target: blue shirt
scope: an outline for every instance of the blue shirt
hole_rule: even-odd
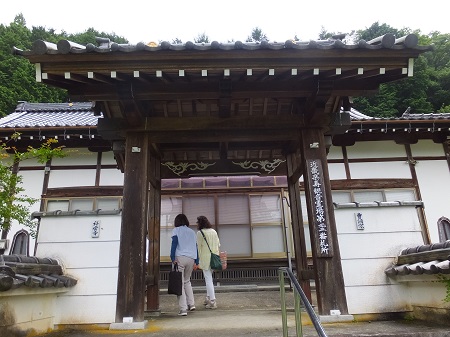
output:
[[[186,226],[182,226],[178,227],[175,227],[172,232],[171,260],[174,261],[176,256],[185,256],[194,259],[198,264],[198,259],[196,239],[196,234],[193,230]]]

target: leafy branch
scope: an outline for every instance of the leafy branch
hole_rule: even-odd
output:
[[[0,227],[3,231],[2,237],[9,231],[12,221],[14,220],[30,228],[32,235],[35,230],[35,223],[31,220],[29,207],[39,201],[22,193],[26,190],[22,187],[23,179],[18,173],[20,163],[25,160],[34,159],[39,163],[44,164],[54,157],[62,158],[68,155],[63,150],[64,146],[54,146],[59,142],[55,139],[50,138],[36,148],[29,145],[25,151],[20,151],[13,145],[21,134],[17,132],[12,135],[11,139],[5,142],[0,142]]]

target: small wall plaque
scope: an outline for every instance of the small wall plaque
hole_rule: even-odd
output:
[[[100,220],[96,220],[92,222],[92,226],[91,237],[94,238],[98,238],[100,233]]]
[[[362,217],[362,213],[358,212],[359,213],[355,213],[356,221],[356,226],[358,230],[363,230],[365,229],[364,222]]]

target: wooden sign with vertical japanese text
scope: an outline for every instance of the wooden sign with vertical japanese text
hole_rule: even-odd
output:
[[[323,179],[323,173],[320,160],[307,160],[307,168],[309,171],[311,193],[310,197],[312,198],[311,203],[313,208],[314,226],[314,237],[316,241],[315,247],[316,247],[318,257],[332,257],[332,252],[329,241],[329,233],[326,206]]]

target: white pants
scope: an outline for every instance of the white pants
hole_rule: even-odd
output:
[[[205,281],[207,296],[209,297],[210,301],[214,301],[215,299],[215,293],[213,281],[212,270],[208,269],[210,270],[203,270],[203,274]]]
[[[193,291],[191,283],[191,276],[193,269],[194,263],[194,259],[184,256],[175,256],[178,263],[178,270],[182,272],[183,284],[182,295],[178,296],[178,302],[180,310],[184,311],[188,309],[188,305],[193,306],[195,305]]]

